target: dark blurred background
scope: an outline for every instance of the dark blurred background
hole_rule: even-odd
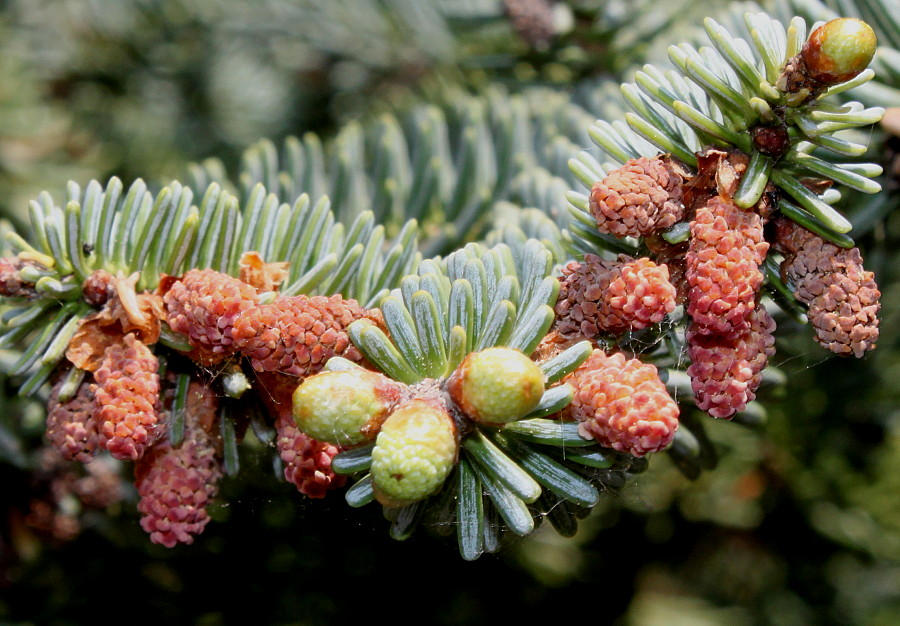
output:
[[[562,539],[549,527],[473,563],[461,561],[453,538],[420,532],[404,543],[392,541],[377,508],[350,509],[337,493],[321,502],[305,499],[273,473],[271,450],[251,442],[242,446],[240,476],[225,480],[209,526],[193,545],[167,549],[152,544],[140,528],[132,491],[101,499],[108,475],[77,475],[41,459],[42,407],[18,398],[9,380],[0,396],[0,621],[13,624],[170,623],[338,624],[381,619],[441,624],[478,624],[520,619],[623,624],[900,624],[900,277],[898,273],[897,156],[899,139],[876,129],[868,158],[887,164],[886,191],[879,200],[847,195],[843,205],[861,229],[857,240],[882,289],[882,337],[878,350],[859,361],[826,356],[801,326],[781,325],[776,362],[788,383],[763,389],[766,423],[754,428],[703,419],[719,456],[718,467],[690,482],[661,454],[619,494],[609,494],[572,539]],[[447,111],[453,108],[451,84],[475,99],[490,85],[515,93],[538,87],[551,90],[575,112],[612,121],[622,108],[611,86],[646,61],[666,66],[665,46],[697,39],[703,16],[721,19],[750,7],[717,0],[661,2],[504,2],[489,0],[228,1],[224,0],[7,0],[0,3],[0,212],[15,224],[24,226],[28,201],[45,189],[58,198],[68,181],[144,178],[151,185],[187,175],[190,163],[216,157],[227,175],[238,179],[243,149],[264,136],[279,146],[286,136],[315,132],[326,142],[351,120],[366,126],[377,115],[440,96]],[[35,501],[55,502],[54,511],[35,508]]]

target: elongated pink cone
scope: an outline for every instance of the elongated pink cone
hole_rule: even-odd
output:
[[[864,270],[862,257],[858,248],[846,249],[840,248],[789,220],[781,219],[776,226],[776,248],[786,255],[781,270],[783,277],[794,289],[794,296],[809,307],[808,314],[810,323],[815,330],[817,342],[827,349],[839,355],[861,357],[868,351],[875,348],[879,335],[880,293],[872,272]]]
[[[756,309],[757,301],[763,278],[760,268],[770,245],[763,240],[763,220],[757,213],[740,209],[727,197],[715,196],[696,210],[695,218],[691,223],[691,237],[686,259],[687,265],[686,276],[689,286],[687,311],[695,323],[695,333],[736,336],[748,329],[752,312]]]
[[[292,376],[303,377],[319,372],[332,356],[341,356],[353,361],[362,361],[362,356],[350,341],[346,328],[354,321],[363,317],[378,317],[377,313],[360,307],[356,301],[336,295],[330,297],[302,295],[276,298],[274,302],[245,311],[235,320],[234,331],[235,346],[249,359],[254,369],[259,372],[275,372]]]
[[[154,543],[172,547],[179,543],[191,544],[195,536],[201,533],[209,521],[208,506],[217,493],[218,483],[223,474],[217,439],[206,430],[216,418],[217,402],[215,395],[208,387],[191,382],[185,414],[185,437],[179,446],[172,446],[168,440],[164,440],[155,446],[135,464],[135,485],[141,498],[137,508],[142,514],[141,525]]]
[[[58,383],[51,391],[46,426],[46,436],[48,440],[66,460],[90,463],[101,448],[101,438],[95,410],[95,398],[89,382],[84,382],[79,387],[76,395],[66,402],[60,403],[57,398],[62,383]]]
[[[116,343],[107,348],[100,366],[94,374],[96,383],[91,388],[95,397],[95,414],[103,444],[113,457],[122,460],[135,460],[141,457],[147,448],[155,443],[161,434],[158,408],[160,388],[157,357],[130,332],[124,336],[122,343]]]
[[[744,409],[747,403],[755,399],[757,390],[761,382],[761,374],[771,356],[775,354],[774,341],[775,322],[761,306],[751,316],[749,328],[736,336],[728,335],[706,334],[697,331],[696,321],[689,326],[686,335],[689,357],[692,362],[687,371],[690,376],[697,406],[716,418],[731,418],[735,413]]]

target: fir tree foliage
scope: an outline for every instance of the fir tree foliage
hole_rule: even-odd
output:
[[[566,190],[580,183],[590,188],[630,160],[665,153],[697,175],[704,151],[715,149],[747,156],[748,164],[733,197],[734,204],[749,213],[768,192],[778,199],[774,211],[843,249],[853,248],[850,221],[835,208],[841,192],[807,184],[810,178],[877,195],[881,166],[858,161],[867,151],[863,129],[880,119],[884,109],[843,99],[850,90],[873,79],[871,69],[819,93],[784,88],[784,70],[803,47],[810,29],[801,17],[786,26],[762,12],[746,12],[736,30],[708,17],[703,24],[710,44],[698,48],[686,43],[668,48],[673,70],[646,65],[620,90],[629,109],[621,121],[595,121],[577,101],[604,100],[609,81],[571,98],[537,86],[515,93],[494,84],[477,95],[438,81],[423,89],[424,97],[396,102],[377,115],[345,125],[330,141],[311,133],[277,144],[265,139],[246,150],[233,179],[222,161],[211,159],[188,167],[185,184],[174,180],[154,191],[139,178],[126,189],[119,179],[70,185],[62,203],[45,192],[29,205],[31,240],[7,229],[5,241],[16,256],[6,277],[12,286],[0,329],[0,347],[19,349],[7,373],[22,378],[21,395],[36,394],[56,371],[63,377],[55,397],[70,400],[87,375],[63,362],[68,345],[92,309],[84,283],[97,271],[134,279],[132,293],[162,291],[193,270],[213,270],[211,281],[234,286],[244,254],[255,251],[266,264],[288,263],[278,288],[248,295],[239,305],[266,308],[267,320],[286,313],[277,307],[300,295],[330,296],[330,306],[354,319],[291,334],[316,306],[310,305],[284,326],[300,360],[346,331],[346,356],[329,359],[325,373],[373,367],[385,376],[404,401],[426,399],[449,417],[456,447],[446,474],[411,502],[380,498],[394,538],[406,539],[423,520],[442,534],[454,532],[465,560],[498,550],[505,535],[528,536],[544,518],[568,537],[605,491],[617,489],[647,465],[638,455],[607,449],[564,416],[576,391],[564,380],[597,352],[621,352],[657,366],[672,396],[687,407],[705,402],[683,365],[691,343],[689,310],[673,306],[655,324],[623,333],[600,332],[546,357],[531,357],[559,319],[561,266],[587,253],[603,259],[649,255],[658,242],[635,236],[619,237],[599,232],[586,194]],[[317,472],[357,476],[345,497],[353,507],[369,504],[382,488],[372,468],[380,440],[344,451],[311,439],[279,415],[275,430],[255,401],[284,406],[285,387],[301,384],[303,376],[283,377],[286,361],[250,382],[249,351],[229,353],[215,383],[227,397],[215,419],[226,474],[238,472],[238,441],[248,420],[261,441],[293,442],[290,472],[300,472],[308,453]],[[467,411],[453,390],[471,357],[502,346],[538,363],[543,393],[527,410],[506,420],[481,420]],[[171,446],[183,442],[187,388],[208,372],[192,341],[164,326],[152,357],[160,356],[160,372],[175,381],[165,431]],[[700,418],[686,413],[668,451],[677,467],[691,479],[716,465],[717,453]],[[762,267],[773,300],[798,320],[805,312],[771,256]],[[766,419],[752,389],[734,413],[734,422],[757,426]],[[665,244],[677,246],[692,237],[688,216],[660,233]],[[398,15],[435,24],[430,3],[407,13],[388,3]],[[785,144],[773,149],[757,138],[758,129],[773,129]],[[752,375],[768,384],[784,382],[775,367]],[[770,319],[766,304],[753,296],[760,327]],[[258,341],[271,343],[288,354],[282,335]],[[601,155],[574,152],[592,140]],[[768,328],[757,353],[768,354]],[[421,43],[442,47],[437,34]],[[276,323],[254,331],[276,333]],[[340,9],[307,5],[312,12]]]
[[[497,549],[502,535],[529,535],[544,516],[565,536],[575,533],[578,518],[598,502],[601,490],[620,484],[626,472],[644,467],[627,456],[580,438],[574,425],[547,418],[570,402],[571,389],[566,385],[550,386],[532,411],[502,426],[476,425],[466,420],[460,426],[462,441],[457,465],[438,494],[394,511],[388,506],[392,537],[405,539],[424,518],[444,533],[456,529],[461,555],[468,560]],[[558,281],[550,276],[553,265],[551,253],[533,239],[523,246],[517,262],[508,246],[500,244],[488,249],[472,243],[439,262],[425,261],[416,274],[405,277],[400,287],[381,303],[389,336],[364,319],[349,326],[352,339],[372,363],[393,379],[414,387],[419,384],[446,386],[446,380],[471,353],[502,345],[526,354],[533,352],[555,318],[552,307],[559,289]],[[548,385],[552,385],[583,363],[591,348],[583,341],[540,365]],[[336,456],[333,463],[338,472],[365,472],[371,463],[370,448],[352,450]],[[346,494],[351,506],[361,506],[373,500],[372,479],[367,473]],[[328,368],[359,367],[333,358]]]
[[[365,206],[392,233],[410,219],[419,222],[422,251],[427,256],[445,253],[483,235],[490,222],[495,203],[506,200],[542,209],[562,226],[567,219],[558,197],[576,181],[565,163],[587,139],[584,129],[591,119],[589,113],[563,95],[538,86],[515,95],[495,84],[476,95],[449,83],[437,81],[424,90],[428,99],[404,97],[393,109],[361,123],[349,122],[328,142],[309,132],[301,138],[288,138],[280,149],[269,141],[258,142],[243,153],[240,170],[232,181],[219,160],[211,159],[189,167],[188,178],[194,188],[203,188],[214,181],[244,197],[259,182],[286,202],[302,191],[312,196],[329,195],[339,221],[350,223]]]
[[[853,244],[844,234],[851,230],[851,223],[832,206],[841,196],[833,189],[820,196],[799,182],[803,177],[827,178],[846,187],[874,195],[882,189],[876,179],[883,171],[878,164],[828,161],[811,153],[818,148],[846,160],[864,155],[867,149],[864,138],[845,139],[846,131],[869,126],[883,117],[883,107],[866,107],[857,101],[833,106],[826,99],[871,80],[875,73],[869,69],[847,83],[833,86],[820,98],[812,99],[781,91],[775,86],[787,61],[799,52],[806,39],[807,25],[801,18],[794,18],[787,29],[779,22],[762,13],[745,14],[746,39],[734,35],[710,17],[704,22],[711,45],[698,49],[686,44],[669,47],[669,58],[677,69],[663,72],[650,64],[637,73],[635,82],[623,84],[622,94],[632,111],[625,114],[625,122],[598,122],[591,130],[592,139],[602,149],[607,168],[586,153],[570,162],[574,170],[588,187],[605,176],[606,172],[631,158],[655,155],[661,150],[696,168],[696,153],[707,146],[736,149],[751,156],[750,166],[734,199],[744,209],[757,203],[770,179],[785,195],[778,205],[785,215],[846,248]],[[778,158],[770,157],[753,144],[752,129],[769,125],[784,125],[790,144]],[[586,196],[570,195],[575,220],[585,223]],[[678,237],[678,228],[674,226],[670,241]],[[595,238],[592,243],[602,248],[602,242]]]
[[[313,203],[305,193],[297,197],[292,204],[283,203],[257,183],[249,192],[245,204],[213,182],[195,203],[194,191],[175,181],[154,194],[140,178],[127,189],[115,177],[104,186],[93,180],[82,190],[75,182],[70,184],[64,208],[43,192],[28,208],[36,244],[30,244],[13,231],[7,231],[7,242],[20,258],[32,262],[20,272],[23,281],[34,284],[34,297],[4,312],[3,346],[12,346],[41,329],[8,373],[15,376],[29,374],[20,392],[27,395],[36,391],[58,364],[81,319],[90,312],[80,301],[83,283],[93,271],[104,270],[114,275],[138,273],[138,290],[155,290],[162,275],[177,276],[189,269],[209,268],[236,276],[242,252],[254,250],[269,262],[285,261],[291,264],[281,294],[341,293],[373,304],[419,261],[416,221],[406,222],[393,241],[386,241],[384,227],[376,224],[371,211],[361,211],[347,227],[335,220],[327,196]],[[178,345],[174,332],[165,334]]]

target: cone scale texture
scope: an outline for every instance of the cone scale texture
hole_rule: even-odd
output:
[[[776,226],[776,248],[786,255],[781,267],[783,276],[794,289],[794,297],[808,305],[808,318],[815,331],[815,340],[828,350],[840,355],[862,357],[867,350],[875,349],[879,334],[880,293],[872,272],[864,270],[862,257],[858,248],[842,249],[788,220],[779,220]]]
[[[761,382],[761,374],[771,356],[775,354],[774,339],[775,322],[762,306],[751,314],[749,328],[735,336],[699,332],[696,322],[690,325],[686,333],[688,355],[692,362],[687,371],[690,376],[697,406],[716,418],[730,418],[756,397],[756,392]]]
[[[47,414],[46,433],[47,440],[57,449],[63,458],[69,461],[90,462],[101,448],[101,437],[95,409],[95,399],[90,383],[86,382],[80,385],[74,397],[63,403],[58,402],[58,394],[62,383],[57,383],[51,391]]]
[[[323,498],[330,490],[342,487],[346,481],[346,477],[335,474],[331,467],[331,461],[341,450],[338,446],[328,443],[320,442],[307,435],[297,428],[288,405],[285,410],[280,411],[275,425],[277,434],[276,446],[284,465],[284,475],[287,481],[293,483],[301,493],[312,498]]]
[[[196,352],[191,356],[204,365],[213,365],[232,355],[236,350],[232,336],[232,331],[235,320],[241,312],[256,306],[258,299],[256,290],[251,286],[231,276],[209,269],[188,271],[183,277],[170,285],[163,298],[167,311],[167,320],[172,330],[186,335]]]
[[[601,181],[596,182],[591,190],[589,205],[600,232],[617,236],[644,236],[672,226],[683,217],[682,188],[684,177],[673,161],[663,155],[651,158],[643,157],[627,161],[625,165],[611,172]]]
[[[571,262],[563,269],[560,293],[555,309],[557,314],[556,329],[565,337],[594,337],[601,333],[617,334],[631,330],[639,330],[659,322],[676,308],[676,289],[669,281],[668,268],[664,265],[658,265],[648,258],[635,259],[622,254],[615,260],[602,260],[597,255],[586,254],[583,263]]]
[[[106,350],[100,367],[94,374],[96,384],[91,386],[95,397],[95,413],[104,447],[116,458],[122,460],[135,460],[141,457],[147,448],[156,442],[161,433],[158,409],[160,387],[157,357],[131,333],[124,336],[122,343],[114,343]]]
[[[341,356],[353,361],[362,361],[362,355],[351,343],[345,328],[354,320],[373,315],[352,299],[344,300],[340,295],[328,296],[302,296],[278,297],[274,302],[245,311],[235,321],[233,334],[236,348],[249,359],[256,372],[276,372],[290,376],[303,377],[319,372],[330,357]]]
[[[164,439],[135,464],[135,485],[140,496],[138,508],[142,515],[141,525],[154,543],[172,547],[179,543],[191,544],[195,536],[201,533],[209,521],[208,506],[218,490],[218,483],[223,474],[222,463],[217,450],[217,440],[203,427],[215,419],[217,403],[214,393],[208,387],[191,382],[185,413],[185,437],[177,448]]]
[[[763,279],[760,269],[770,245],[763,240],[763,219],[755,212],[742,210],[725,196],[715,196],[698,208],[690,225],[691,237],[686,257],[686,278],[689,285],[687,313],[693,318],[695,333],[737,336],[749,328]]]
[[[574,397],[568,410],[579,422],[579,433],[586,438],[593,438],[601,445],[639,457],[665,448],[671,443],[678,426],[679,409],[660,379],[656,367],[636,359],[627,359],[621,352],[608,356],[599,350],[594,350],[589,359],[564,380],[574,388]]]

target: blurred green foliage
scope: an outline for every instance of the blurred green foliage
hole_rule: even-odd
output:
[[[848,195],[843,206],[864,228],[857,240],[883,291],[880,348],[858,363],[826,356],[799,325],[793,334],[782,332],[777,364],[789,375],[788,387],[763,395],[769,420],[756,430],[704,419],[720,465],[690,483],[661,454],[622,496],[607,498],[574,539],[562,539],[549,529],[495,557],[464,564],[451,541],[420,535],[404,544],[390,540],[375,509],[350,510],[339,497],[311,502],[272,478],[271,455],[245,447],[241,479],[226,481],[216,520],[194,544],[169,550],[152,545],[140,529],[133,503],[83,514],[81,535],[63,543],[26,530],[21,513],[47,483],[38,470],[42,412],[36,402],[19,400],[7,381],[0,397],[0,482],[3,486],[0,526],[0,619],[10,623],[63,624],[122,622],[331,624],[408,615],[422,601],[428,608],[413,617],[422,623],[485,623],[519,619],[636,624],[894,624],[900,622],[900,318],[900,214],[881,219],[899,200],[896,182],[877,200]],[[663,63],[666,45],[696,39],[703,17],[748,9],[721,1],[630,2],[574,0],[557,3],[557,36],[547,49],[532,49],[511,27],[498,0],[241,1],[211,0],[8,0],[0,4],[0,211],[17,222],[39,190],[62,190],[66,181],[116,176],[156,181],[180,175],[190,162],[215,156],[230,175],[238,172],[241,150],[263,136],[279,146],[284,137],[315,131],[327,140],[349,121],[372,119],[385,111],[400,115],[414,103],[478,96],[487,85],[502,95],[540,86],[576,110],[612,121],[621,109],[613,84],[643,62]],[[898,153],[875,131],[869,157],[886,163]],[[521,194],[503,200],[539,206],[539,194]],[[881,86],[897,90],[895,66]],[[857,0],[865,11],[892,3]],[[813,13],[823,7],[812,1],[800,4]]]

